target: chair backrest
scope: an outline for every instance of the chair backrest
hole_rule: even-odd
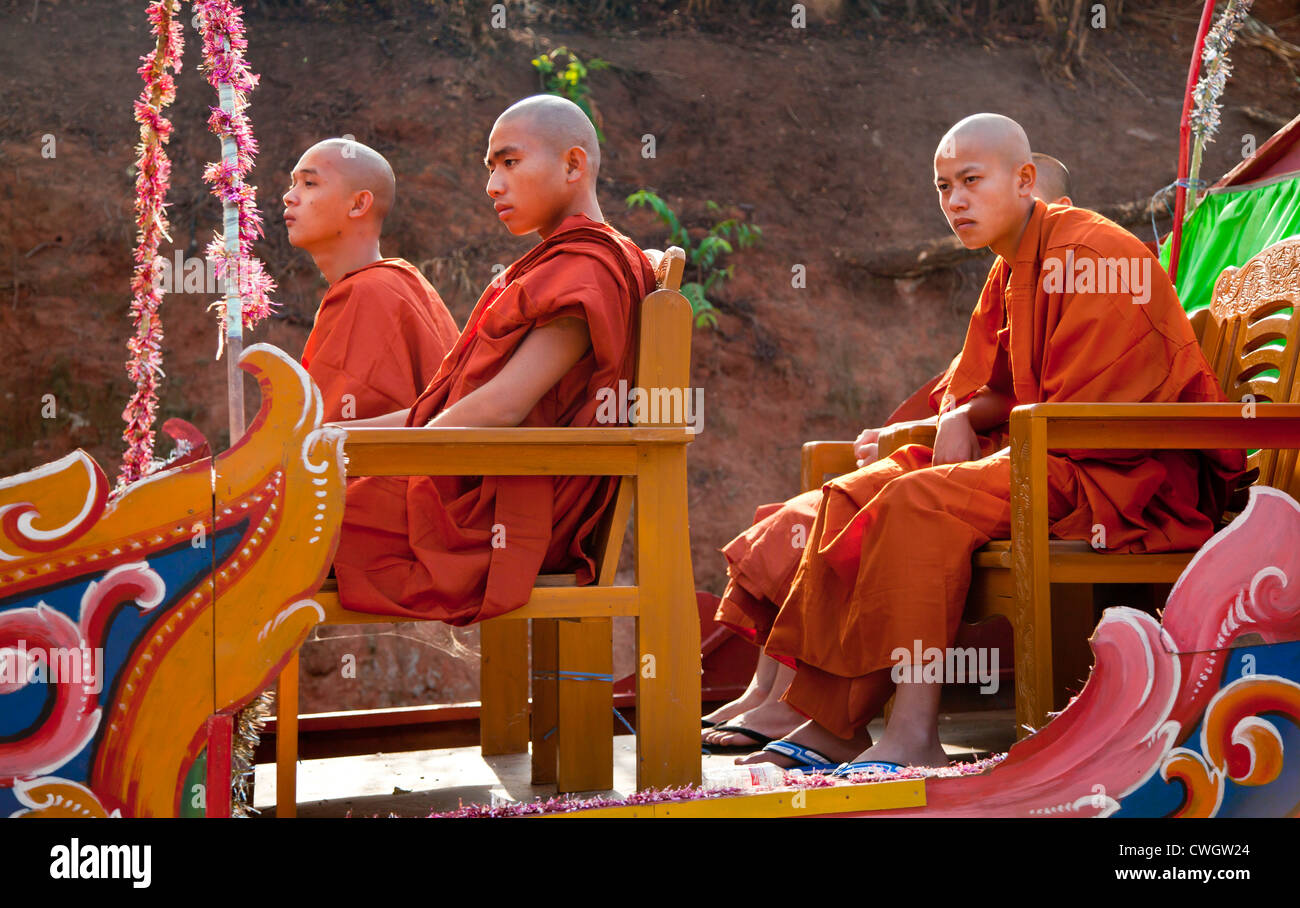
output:
[[[1208,327],[1212,321],[1209,307],[1205,306],[1196,310],[1189,314],[1189,319],[1196,337],[1208,361],[1213,362],[1213,355],[1211,351],[1206,350],[1205,345],[1209,339],[1210,334]]]
[[[657,250],[644,250],[656,272],[656,289],[642,301],[635,388],[680,390],[683,407],[677,409],[677,413],[660,411],[656,421],[640,420],[637,425],[671,426],[682,424],[673,418],[684,413],[685,395],[689,393],[689,375],[692,311],[689,302],[679,291],[685,263],[684,250],[674,246],[661,253]],[[633,479],[625,477],[620,481],[613,506],[607,509],[593,536],[593,549],[597,567],[596,582],[601,585],[613,584],[634,497]]]
[[[672,246],[665,252],[653,249],[643,250],[655,271],[657,289],[680,290],[685,263],[685,253],[680,247]]]
[[[1229,401],[1292,403],[1300,401],[1295,380],[1300,346],[1300,275],[1300,237],[1292,237],[1266,248],[1240,267],[1225,268],[1215,285],[1210,306],[1211,317],[1201,345]],[[1296,451],[1262,450],[1248,456],[1248,466],[1259,473],[1252,481],[1291,491],[1296,463]]]

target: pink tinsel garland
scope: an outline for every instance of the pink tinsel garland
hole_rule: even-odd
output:
[[[160,285],[162,264],[157,252],[162,238],[170,241],[166,202],[171,166],[163,147],[169,140],[173,125],[161,112],[176,99],[173,72],[180,73],[183,44],[179,0],[152,0],[146,10],[156,48],[143,58],[138,71],[146,85],[133,107],[141,138],[137,148],[135,217],[137,228],[131,307],[135,333],[128,343],[127,371],[136,388],[124,411],[126,447],[117,491],[152,472],[158,385],[161,368],[162,329],[158,313],[164,290]],[[262,221],[256,205],[256,188],[244,182],[253,165],[258,147],[246,115],[248,93],[257,86],[258,76],[250,71],[242,57],[247,45],[239,6],[229,0],[199,0],[192,5],[202,24],[204,72],[215,89],[226,83],[234,90],[234,112],[213,108],[207,125],[219,137],[235,141],[236,160],[210,163],[203,173],[217,199],[235,204],[238,212],[238,253],[232,256],[225,247],[225,237],[218,232],[205,251],[220,281],[233,272],[242,301],[243,327],[249,330],[267,316],[274,305],[268,296],[276,287],[251,249],[262,233]],[[215,303],[225,338],[225,300]]]
[[[574,812],[585,810],[741,796],[748,793],[760,793],[769,789],[746,792],[739,789],[720,789],[714,790],[686,786],[681,788],[653,789],[634,793],[621,799],[603,796],[581,799],[559,796],[546,800],[496,806],[477,804],[464,805],[453,811],[429,814],[429,818],[502,818]],[[855,773],[842,778],[833,778],[828,775],[787,772],[784,779],[784,788],[820,788],[849,783],[854,784],[929,778],[951,778],[988,772],[1006,758],[1004,753],[976,761],[960,763],[941,768],[906,767],[894,772],[870,776]]]
[[[249,121],[244,112],[248,105],[247,95],[258,85],[259,77],[249,69],[243,57],[247,46],[240,7],[229,0],[196,0],[192,6],[201,24],[203,61],[201,68],[211,85],[219,91],[222,84],[230,86],[234,93],[234,111],[229,113],[218,106],[210,108],[209,128],[218,138],[233,138],[237,152],[235,162],[223,160],[208,164],[202,177],[212,186],[212,194],[224,203],[236,204],[238,211],[238,254],[232,257],[227,250],[224,235],[216,234],[206,249],[207,258],[215,263],[217,278],[224,281],[227,274],[234,273],[242,304],[243,328],[248,331],[269,315],[274,305],[268,296],[276,286],[252,251],[253,243],[263,235],[262,220],[256,205],[256,187],[245,184],[245,178],[252,169],[258,146]],[[226,333],[225,301],[212,304],[218,311],[222,339]]]
[[[163,293],[156,279],[160,266],[157,254],[161,238],[169,238],[165,202],[171,166],[163,147],[169,140],[173,125],[161,113],[175,98],[175,80],[166,70],[181,71],[183,50],[181,25],[176,16],[180,8],[179,0],[153,0],[146,11],[156,48],[143,58],[138,71],[146,85],[134,106],[135,119],[140,125],[140,142],[137,147],[135,216],[137,232],[130,310],[135,333],[128,343],[127,373],[137,387],[124,411],[126,446],[119,482],[126,485],[149,472],[154,439],[153,423],[156,415],[158,377],[161,373],[162,328],[157,312]]]

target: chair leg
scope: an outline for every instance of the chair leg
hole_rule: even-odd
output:
[[[1054,700],[1053,641],[1054,628],[1050,594],[1045,591],[1029,601],[1029,609],[1019,602],[1014,623],[1015,671],[1016,736],[1018,741],[1046,724]]]
[[[1052,618],[1053,630],[1052,651],[1054,687],[1052,701],[1054,710],[1063,709],[1086,681],[1092,666],[1091,651],[1087,641],[1096,625],[1094,608],[1093,587],[1089,584],[1061,584],[1052,586]]]
[[[524,620],[490,620],[480,625],[480,729],[481,751],[484,756],[502,754],[522,753],[528,750],[529,728],[528,679],[528,622]]]
[[[296,818],[296,766],[298,757],[299,653],[296,649],[279,675],[277,697],[276,755],[277,777],[276,802],[276,818]]]
[[[560,676],[558,684],[557,763],[556,785],[559,793],[582,791],[605,791],[613,788],[613,737],[612,624],[609,618],[562,620],[558,622],[558,661]],[[598,676],[603,680],[593,680],[588,676]]]
[[[1072,694],[1077,692],[1088,675],[1092,664],[1086,641],[1095,627],[1092,586],[1087,584],[1053,584],[1046,603],[1035,604],[1036,621],[1025,622],[1017,629],[1016,686],[1017,740],[1029,734],[1027,727],[1040,728],[1048,721],[1048,711],[1064,708]],[[1024,647],[1030,658],[1023,658],[1019,647]]]
[[[642,450],[637,482],[636,521],[636,570],[640,592],[637,625],[637,789],[669,787],[700,783],[702,767],[699,725],[701,694],[701,668],[699,622],[689,548],[685,450]]]
[[[1048,490],[1046,421],[1020,408],[1012,414],[1011,475],[1011,557],[1014,585],[1014,606],[1017,737],[1027,734],[1026,727],[1039,728],[1045,723],[1052,699],[1052,620],[1049,546]]]
[[[559,652],[558,643],[558,621],[554,619],[532,619],[532,682],[531,737],[532,741],[531,778],[533,784],[547,784],[556,782],[557,761],[558,691],[557,677]]]

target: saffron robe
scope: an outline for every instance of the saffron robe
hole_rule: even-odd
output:
[[[331,285],[321,302],[300,360],[321,391],[324,409],[323,421],[364,419],[409,408],[436,373],[440,363],[455,341],[458,333],[455,322],[436,291],[417,268],[401,258],[385,258],[348,273]]]
[[[527,603],[539,571],[576,573],[579,585],[594,580],[595,564],[583,546],[616,493],[617,477],[469,476],[465,477],[364,477],[349,485],[335,568],[343,607],[356,611],[467,624],[508,612]],[[654,272],[640,248],[611,227],[576,214],[499,276],[483,293],[455,345],[411,411],[406,425],[418,427],[496,376],[531,330],[568,316],[586,320],[592,347],[539,401],[520,425],[527,427],[595,427],[600,392],[634,380],[640,303],[655,286]]]
[[[759,523],[725,548],[731,579],[718,619],[765,646],[769,655],[799,670],[783,700],[845,739],[876,715],[892,691],[893,650],[950,646],[970,587],[971,553],[988,541],[1010,536],[1010,458],[999,432],[981,437],[981,460],[933,467],[931,448],[909,444],[889,457],[826,483],[822,489],[759,512]],[[970,323],[962,352],[932,392],[931,405],[939,414],[970,400],[985,384],[1019,402],[1199,402],[1224,400],[1168,277],[1138,239],[1094,212],[1037,201],[1013,262],[995,261]],[[1196,549],[1213,534],[1232,485],[1245,468],[1242,451],[1179,452],[1066,451],[1048,454],[1050,530],[1055,538],[1094,539],[1100,526],[1111,551],[1152,552]],[[1068,263],[1076,273],[1091,268],[1094,279],[1048,280]],[[791,536],[812,515],[804,548],[792,547]],[[1127,262],[1129,281],[1116,278],[1113,263]]]

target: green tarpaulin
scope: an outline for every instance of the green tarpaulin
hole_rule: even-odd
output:
[[[1233,188],[1211,191],[1203,200],[1184,225],[1176,285],[1183,307],[1190,312],[1208,305],[1218,276],[1227,266],[1240,266],[1257,253],[1280,240],[1300,234],[1300,172],[1247,188]],[[1167,270],[1170,244],[1167,240],[1161,247],[1161,261]]]

